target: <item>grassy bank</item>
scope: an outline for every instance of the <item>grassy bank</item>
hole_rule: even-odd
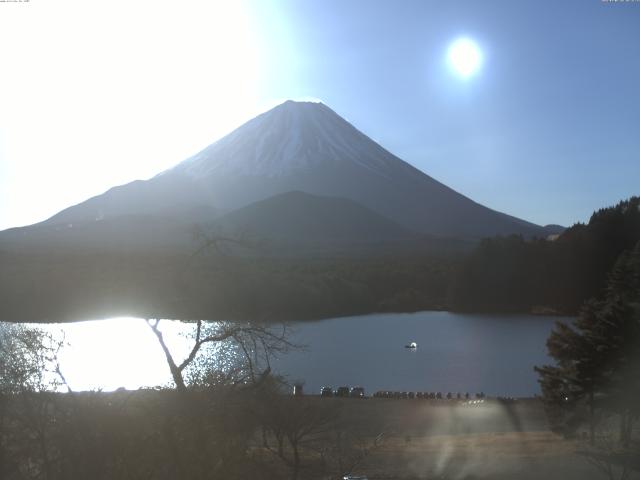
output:
[[[490,400],[476,404],[442,400],[345,399],[341,398],[295,397],[275,393],[268,388],[219,388],[181,393],[171,390],[118,391],[113,393],[35,393],[6,397],[2,405],[3,459],[3,478],[95,479],[168,478],[337,479],[346,473],[367,475],[369,479],[570,479],[599,478],[596,470],[575,453],[580,442],[565,440],[549,431],[541,403],[533,398],[507,403]]]

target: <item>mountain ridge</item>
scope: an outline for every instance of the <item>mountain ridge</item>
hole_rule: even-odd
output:
[[[213,228],[231,229],[238,232],[289,243],[297,243],[370,242],[416,240],[419,235],[349,199],[314,195],[299,191],[289,191],[251,204],[228,213],[213,221]]]
[[[546,228],[485,207],[439,182],[383,148],[324,104],[288,101],[252,119],[195,155],[147,180],[122,185],[62,211],[48,219],[45,223],[91,222],[106,217],[128,214],[158,214],[190,217],[196,223],[207,222],[220,215],[285,192],[298,191],[321,196],[347,198],[409,229],[425,234],[469,238],[511,234],[546,237]]]

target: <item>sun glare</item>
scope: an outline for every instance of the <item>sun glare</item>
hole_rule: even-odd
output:
[[[116,185],[152,176],[194,153],[238,125],[252,113],[260,93],[263,55],[255,20],[247,1],[222,1],[158,2],[143,0],[136,2],[36,2],[9,15],[0,14],[0,42],[11,47],[0,50],[3,73],[0,84],[0,166],[4,168],[0,191],[0,213],[7,216],[0,228],[26,224],[24,219],[41,220],[70,204],[76,203]]]
[[[449,47],[447,57],[450,68],[459,76],[463,78],[468,78],[474,75],[480,68],[482,64],[483,58],[482,52],[476,43],[472,40],[468,38],[459,38],[452,43]]]
[[[112,391],[120,387],[136,389],[142,386],[167,385],[171,380],[170,374],[163,352],[152,332],[142,319],[134,318],[117,318],[108,320],[87,321],[64,325],[64,339],[67,346],[60,351],[59,360],[63,374],[73,390],[101,389],[105,391]],[[181,334],[191,331],[191,325],[178,322],[164,321],[161,327],[172,352],[178,358],[185,357],[190,348],[190,343],[183,340]],[[41,327],[57,336],[61,329],[59,325],[52,324]]]

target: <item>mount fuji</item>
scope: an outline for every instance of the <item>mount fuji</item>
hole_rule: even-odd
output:
[[[122,218],[170,218],[185,223],[208,223],[234,211],[288,192],[299,192],[315,196],[314,205],[328,196],[327,208],[336,208],[330,199],[343,199],[371,212],[370,217],[395,225],[404,232],[470,239],[499,234],[522,234],[528,236],[547,236],[550,232],[543,227],[488,208],[477,203],[441,183],[392,154],[322,103],[288,101],[254,118],[192,157],[146,181],[137,181],[110,189],[105,193],[64,210],[37,226],[41,228],[64,225],[88,225],[106,221],[120,226]],[[295,202],[299,195],[281,197]],[[270,207],[284,204],[282,199]]]

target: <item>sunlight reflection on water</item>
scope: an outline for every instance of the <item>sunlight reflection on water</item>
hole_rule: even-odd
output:
[[[43,330],[52,334],[57,338],[64,338],[65,344],[58,356],[61,370],[72,390],[98,390],[110,391],[123,387],[127,389],[136,389],[142,386],[164,386],[172,383],[165,356],[154,334],[144,320],[139,318],[113,318],[115,319],[87,321],[77,323],[37,325]],[[194,324],[174,321],[161,321],[160,326],[167,344],[174,357],[178,362],[188,355],[191,345],[188,336],[194,332]]]
[[[379,314],[328,319],[316,322],[300,322],[290,325],[290,342],[307,347],[272,360],[273,372],[284,375],[291,382],[301,380],[305,382],[305,392],[318,392],[323,385],[363,385],[368,393],[378,390],[393,390],[471,392],[484,391],[488,393],[516,396],[527,396],[540,392],[533,366],[548,363],[546,340],[557,318],[525,315],[465,315],[446,312],[417,312],[412,314]],[[111,391],[123,387],[127,389],[173,385],[165,356],[153,332],[143,319],[130,317],[59,324],[33,324],[27,327],[39,328],[65,340],[66,345],[59,354],[60,369],[73,390],[98,390]],[[181,321],[161,320],[160,330],[177,364],[189,355],[197,324]],[[230,344],[203,351],[200,360],[205,358],[220,371],[231,371],[241,352]],[[410,341],[417,341],[418,349],[408,351],[403,347]],[[217,328],[223,324],[206,321],[206,328]]]

